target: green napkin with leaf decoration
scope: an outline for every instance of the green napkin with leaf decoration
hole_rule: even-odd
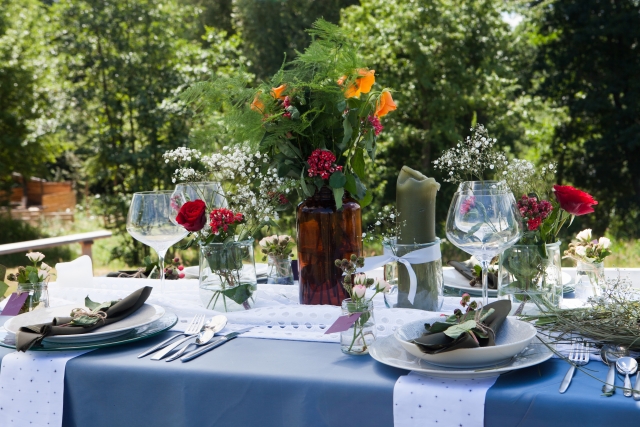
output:
[[[484,307],[481,313],[472,310],[464,314],[457,320],[453,315],[444,322],[436,322],[432,324],[425,324],[426,331],[423,336],[412,341],[425,353],[432,354],[442,353],[464,348],[475,348],[495,345],[495,337],[511,309],[511,302],[507,300],[499,300],[491,303]],[[484,318],[481,322],[477,322],[480,318]]]
[[[81,314],[75,317],[60,317],[54,318],[52,322],[47,323],[21,327],[16,335],[16,347],[17,351],[25,351],[31,348],[33,345],[38,344],[47,336],[82,334],[90,332],[103,326],[117,322],[136,312],[147,300],[153,288],[146,286],[137,290],[123,299],[118,301],[112,301],[100,304],[89,301],[88,309],[103,312],[102,319],[98,319],[94,316],[84,315]]]

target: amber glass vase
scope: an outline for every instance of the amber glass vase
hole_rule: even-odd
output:
[[[324,187],[298,205],[297,212],[297,244],[299,264],[300,304],[333,305],[340,306],[348,296],[342,285],[342,271],[335,266],[335,260],[347,258],[354,254],[360,256],[362,251],[361,209],[359,204],[347,194],[343,197],[343,207],[337,211],[332,189]]]

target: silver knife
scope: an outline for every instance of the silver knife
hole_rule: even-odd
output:
[[[251,330],[256,326],[252,326],[235,332],[232,332],[224,336],[220,337],[216,340],[200,348],[190,352],[183,356],[179,359],[183,362],[187,362],[194,359],[207,352],[233,339],[242,334]]]

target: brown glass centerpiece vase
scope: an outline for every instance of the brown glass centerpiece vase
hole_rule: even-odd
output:
[[[331,188],[325,186],[299,204],[297,210],[297,243],[299,266],[300,303],[308,305],[333,305],[340,306],[343,300],[349,297],[342,285],[342,271],[335,266],[335,260],[348,258],[353,254],[361,256],[362,248],[361,207],[347,192],[342,200],[343,206],[338,211]]]

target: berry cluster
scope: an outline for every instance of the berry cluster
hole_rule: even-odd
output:
[[[369,117],[368,115],[368,120],[370,123],[374,131],[376,136],[377,136],[382,132],[383,128],[379,118],[377,116],[371,115]]]
[[[529,231],[534,231],[538,229],[542,223],[542,221],[550,215],[553,209],[551,203],[545,200],[538,201],[537,197],[529,197],[525,194],[518,202],[518,207],[523,219],[526,223]]]
[[[283,107],[285,110],[289,107],[291,106],[290,98],[291,97],[287,96],[283,99]],[[284,117],[291,119],[291,112],[287,111],[283,114],[283,118]]]
[[[333,153],[327,150],[315,149],[307,161],[309,165],[308,174],[309,177],[319,176],[323,179],[328,179],[333,172],[342,171],[343,167],[335,164],[336,157]]]
[[[213,209],[210,215],[210,225],[213,233],[217,234],[221,228],[225,233],[228,229],[229,225],[242,222],[244,219],[243,213],[238,213],[234,214],[231,210],[224,208]]]

